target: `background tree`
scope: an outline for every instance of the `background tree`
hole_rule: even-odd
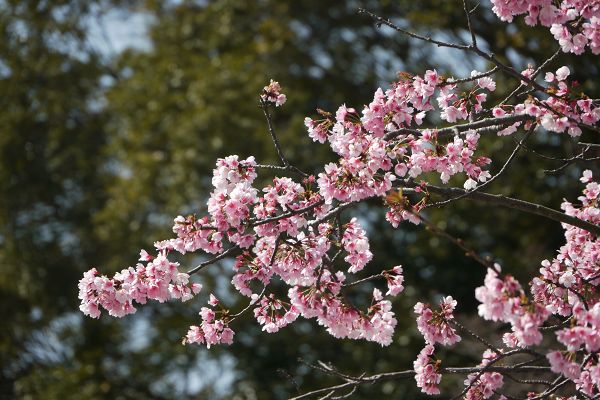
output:
[[[303,391],[327,383],[327,378],[310,370],[296,359],[352,360],[350,364],[382,370],[411,361],[419,346],[411,333],[397,339],[400,345],[381,351],[376,345],[351,342],[332,343],[314,324],[306,323],[272,337],[250,330],[233,348],[211,352],[178,346],[178,340],[198,311],[194,306],[147,307],[142,313],[122,321],[87,321],[71,314],[76,309],[75,286],[81,272],[94,264],[112,272],[131,262],[131,249],[147,246],[155,238],[168,236],[171,216],[198,211],[208,193],[207,174],[216,158],[231,153],[254,154],[264,163],[276,160],[256,98],[267,76],[284,82],[291,100],[275,121],[290,160],[306,170],[329,156],[306,139],[303,117],[318,108],[331,109],[344,102],[360,108],[378,85],[390,80],[396,70],[421,71],[446,56],[385,30],[378,30],[355,10],[360,6],[424,29],[464,38],[464,15],[456,5],[441,1],[417,6],[410,2],[348,2],[344,4],[218,1],[206,4],[147,2],[122,11],[148,15],[150,49],[131,49],[108,58],[89,46],[87,23],[98,14],[124,4],[109,2],[3,2],[0,20],[6,39],[0,52],[2,107],[0,226],[2,317],[7,322],[2,329],[2,392],[9,396],[101,398],[170,397],[200,391],[198,396],[285,398],[300,385]],[[431,296],[451,290],[446,282],[458,282],[460,303],[474,308],[472,292],[485,273],[458,275],[455,271],[471,267],[458,250],[419,229],[392,231],[366,207],[363,214],[371,220],[370,230],[385,238],[372,265],[392,265],[407,259],[415,261],[405,272],[416,293],[430,287]],[[527,221],[509,212],[483,216],[457,203],[450,221],[435,213],[431,217],[477,248],[490,249],[509,266],[536,268],[542,254],[551,254],[563,239],[556,225]],[[520,64],[549,57],[554,50],[540,44],[545,31],[525,38],[483,9],[474,25],[478,35],[496,48],[503,60],[509,57]],[[522,175],[509,182],[498,182],[489,190],[556,205],[570,189],[568,180],[543,179]],[[536,150],[567,156],[575,150],[548,138],[535,143]],[[215,386],[204,376],[206,362],[215,372],[230,371],[231,386]],[[556,167],[528,153],[515,161],[515,169],[528,164],[530,171]],[[560,57],[555,64],[571,63],[582,76],[597,73],[597,65]],[[388,395],[415,391],[412,382],[397,381],[381,388]],[[409,295],[395,306],[408,316],[399,323],[411,328],[410,308],[415,299]],[[472,69],[476,61],[447,64],[444,74]],[[522,250],[518,257],[512,252],[500,253],[493,243]],[[121,338],[141,336],[133,346],[120,346]],[[514,237],[515,227],[531,233],[524,237]],[[501,158],[511,149],[490,149]],[[228,264],[213,277],[220,280]],[[598,88],[585,87],[590,95]],[[377,392],[364,391],[366,398]]]

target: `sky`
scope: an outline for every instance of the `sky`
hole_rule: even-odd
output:
[[[148,37],[148,29],[153,19],[148,15],[140,12],[132,12],[115,9],[102,14],[90,19],[89,30],[89,43],[96,49],[108,57],[113,56],[129,48],[133,48],[143,50],[149,50],[151,47],[151,43]]]

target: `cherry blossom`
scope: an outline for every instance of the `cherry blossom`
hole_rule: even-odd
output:
[[[446,296],[441,302],[439,311],[434,311],[427,305],[419,302],[415,305],[414,310],[418,315],[417,320],[417,326],[419,330],[424,337],[426,342],[431,345],[438,343],[445,345],[452,345],[460,341],[461,337],[457,334],[454,328],[450,325],[454,319],[453,311],[458,303],[450,296]]]
[[[482,373],[473,373],[468,375],[464,382],[464,383],[468,388],[464,398],[467,400],[478,400],[487,399],[494,395],[497,390],[502,387],[504,382],[503,375],[497,372],[486,372]],[[498,354],[489,349],[484,352],[482,361],[480,366],[484,367],[490,364],[490,362],[497,358]]]
[[[211,292],[199,312],[201,322],[188,328],[183,344],[232,344],[237,317],[250,309],[263,331],[273,334],[300,318],[313,320],[333,337],[371,341],[386,347],[393,343],[397,323],[393,301],[407,286],[401,265],[369,275],[374,266],[366,218],[356,212],[358,203],[379,201],[385,208],[385,219],[395,228],[402,229],[403,220],[431,227],[425,214],[434,203],[430,194],[446,190],[461,194],[445,202],[475,195],[488,195],[481,190],[507,168],[510,158],[493,178],[490,157],[480,146],[481,135],[493,132],[499,142],[523,129],[531,133],[548,132],[566,141],[596,129],[600,118],[598,102],[582,93],[569,65],[551,69],[545,63],[542,68],[508,69],[515,82],[527,89],[528,96],[492,104],[490,94],[498,89],[493,70],[486,72],[473,71],[467,78],[444,77],[433,68],[418,76],[403,72],[386,88],[376,88],[370,101],[360,109],[343,104],[334,111],[320,110],[303,120],[310,140],[330,147],[334,157],[309,175],[288,163],[272,130],[281,165],[259,165],[254,157],[233,155],[216,160],[205,215],[176,216],[172,229],[174,237],[154,243],[155,252],[140,250],[139,263],[114,274],[112,278],[100,274],[95,267],[84,273],[79,283],[80,310],[90,317],[99,318],[103,309],[116,318],[136,312],[136,306],[150,301],[189,300],[201,292],[202,284],[191,282],[190,276],[226,257],[236,257],[228,278],[236,291],[247,299],[247,307],[234,314]],[[586,397],[595,398],[600,395],[600,253],[597,231],[600,221],[600,186],[592,170],[584,170],[580,179],[583,189],[576,203],[565,199],[553,218],[562,222],[565,242],[555,253],[541,256],[541,266],[527,286],[503,271],[500,265],[466,253],[488,269],[483,284],[475,289],[479,317],[498,324],[499,333],[489,341],[466,329],[453,316],[457,303],[452,296],[443,297],[438,309],[419,301],[414,307],[417,326],[426,343],[410,370],[423,394],[440,395],[441,373],[465,373],[465,399],[487,399],[502,389],[507,368],[521,368],[507,361],[513,354],[534,354],[546,363],[544,371],[560,375]],[[565,52],[580,54],[589,51],[600,54],[600,1],[491,0],[493,12],[505,22],[524,14],[525,24],[546,26]],[[441,359],[434,358],[435,345],[451,346],[462,340],[457,327],[486,348],[480,364],[470,369],[441,368]],[[287,99],[278,82],[271,80],[260,94],[261,105],[270,124],[269,108],[283,106]],[[174,253],[201,255],[201,264],[183,273],[168,257]],[[257,179],[261,168],[283,173],[274,177]],[[369,281],[361,293],[356,302],[347,292]],[[476,49],[475,38],[471,47],[449,46],[470,51]],[[530,397],[546,396],[532,391]]]
[[[421,351],[414,363],[415,378],[417,385],[421,390],[424,393],[431,395],[436,395],[440,394],[439,384],[440,384],[442,376],[439,372],[440,364],[439,360],[434,360],[433,355],[435,349],[433,345],[427,344]]]
[[[287,99],[285,94],[281,93],[281,88],[278,82],[271,79],[269,85],[265,86],[261,95],[261,100],[267,103],[271,103],[278,107],[284,105]]]

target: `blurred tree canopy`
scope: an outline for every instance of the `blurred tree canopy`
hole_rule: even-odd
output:
[[[356,10],[361,7],[426,32],[447,35],[459,41],[465,34],[461,2],[434,0],[427,2],[396,1],[290,2],[271,0],[160,1],[10,0],[0,4],[0,130],[0,398],[54,399],[199,398],[263,399],[279,398],[327,384],[329,377],[311,370],[304,362],[327,360],[352,370],[382,371],[410,364],[419,348],[411,314],[416,295],[450,293],[459,299],[465,318],[475,310],[473,290],[485,273],[450,244],[420,228],[404,226],[394,231],[386,225],[377,201],[363,211],[370,224],[375,259],[370,268],[404,263],[409,290],[395,305],[399,321],[396,342],[384,350],[371,343],[333,340],[312,322],[304,322],[275,335],[264,334],[248,319],[241,321],[234,346],[210,350],[180,346],[180,338],[197,317],[201,303],[148,305],[123,320],[83,318],[78,312],[77,284],[82,272],[96,265],[105,274],[135,263],[137,250],[169,236],[173,216],[201,211],[210,188],[210,173],[216,158],[231,154],[254,155],[264,164],[276,160],[256,98],[270,77],[281,82],[290,100],[274,119],[285,151],[292,161],[308,171],[331,156],[324,147],[311,144],[302,123],[317,107],[334,111],[342,102],[360,109],[377,87],[391,81],[398,70],[418,72],[430,67],[463,74],[480,65],[458,54],[444,54],[375,26]],[[560,226],[499,210],[491,216],[473,212],[472,205],[459,203],[432,212],[431,219],[485,253],[493,254],[518,276],[536,268],[562,241]],[[545,45],[546,30],[511,31],[482,5],[473,28],[502,58],[521,65],[546,59],[556,50]],[[491,190],[558,207],[563,196],[576,190],[567,179],[545,175],[543,169],[558,166],[527,153],[515,160],[511,182],[495,182]],[[148,25],[149,48],[130,48],[118,54],[92,45],[90,25],[115,11],[123,18],[141,14]],[[419,398],[412,382],[398,381],[357,393],[356,398],[384,395],[396,398]],[[532,145],[539,151],[560,156],[572,153],[572,145],[540,135]],[[230,264],[226,263],[201,277],[206,287],[223,292],[230,275]],[[563,55],[554,64],[569,63],[582,77],[598,75],[598,65],[582,64]],[[503,160],[512,149],[489,142],[488,149]],[[498,99],[513,88],[499,80]],[[578,174],[576,164],[560,176]],[[598,94],[598,87],[585,87],[588,94]],[[463,349],[464,357],[474,357],[473,349]],[[181,259],[184,266],[198,260]]]

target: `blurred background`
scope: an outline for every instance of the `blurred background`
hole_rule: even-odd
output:
[[[277,162],[256,97],[271,77],[281,83],[289,102],[275,113],[275,121],[285,151],[294,164],[312,172],[332,157],[325,147],[310,142],[302,123],[317,107],[334,112],[341,103],[361,109],[378,86],[386,86],[400,70],[418,74],[433,67],[445,74],[458,76],[490,67],[461,53],[442,51],[377,27],[356,9],[363,7],[418,31],[452,41],[464,41],[466,24],[460,1],[339,1],[217,0],[213,1],[39,0],[1,0],[0,5],[0,339],[0,399],[280,399],[338,382],[333,378],[306,366],[318,360],[332,363],[349,373],[392,371],[409,368],[423,343],[416,331],[412,310],[414,302],[450,294],[459,300],[459,320],[478,329],[473,289],[481,284],[485,271],[446,240],[408,223],[393,231],[384,220],[384,211],[378,199],[358,210],[367,223],[375,256],[363,276],[399,264],[404,265],[407,290],[393,302],[399,324],[393,345],[383,349],[374,343],[333,339],[312,321],[300,321],[274,335],[264,334],[250,317],[235,322],[235,345],[209,349],[181,345],[181,340],[212,290],[235,310],[244,306],[227,286],[232,274],[230,260],[214,266],[197,278],[206,287],[198,299],[187,303],[146,304],[135,314],[119,320],[104,315],[98,320],[86,318],[78,311],[77,281],[92,266],[109,275],[136,262],[140,247],[150,249],[154,241],[170,237],[173,217],[183,213],[204,212],[214,160],[230,154],[255,155],[261,163]],[[504,210],[494,210],[463,201],[427,214],[440,227],[463,239],[483,255],[493,255],[509,272],[526,281],[563,242],[560,224]],[[558,208],[563,198],[575,199],[580,188],[576,179],[583,167],[573,164],[556,173],[545,171],[562,165],[525,151],[516,159],[509,173],[488,189]],[[546,30],[501,23],[484,2],[477,11],[473,26],[481,40],[503,60],[519,67],[546,59],[558,48]],[[353,398],[419,399],[419,394],[412,378],[360,388]],[[548,156],[567,157],[577,151],[573,140],[541,133],[528,142],[531,148]],[[598,63],[562,55],[549,68],[569,64],[589,95],[598,97],[598,86],[585,77],[598,76]],[[483,140],[484,150],[493,155],[495,172],[514,147],[513,138]],[[483,348],[463,345],[444,358],[446,365],[479,361]],[[503,98],[515,85],[500,75],[495,99]],[[444,390],[456,391],[462,386],[461,378],[444,378]],[[358,299],[373,288],[368,285],[350,294]],[[193,265],[194,258],[181,258],[183,266]]]

